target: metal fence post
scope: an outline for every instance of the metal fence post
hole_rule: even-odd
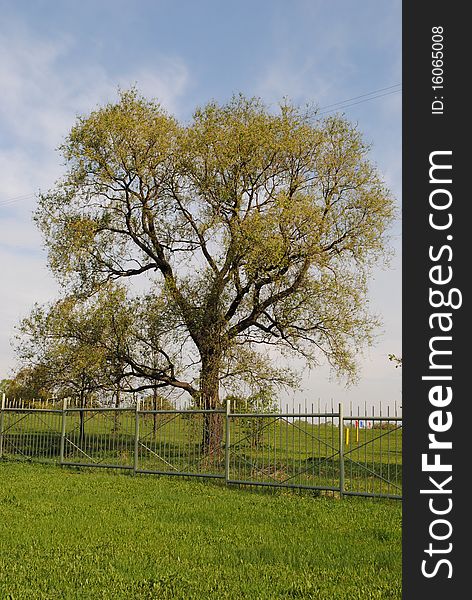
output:
[[[68,403],[67,398],[63,398],[62,415],[62,425],[61,429],[60,450],[60,465],[63,465],[64,461],[65,444],[66,432],[66,417],[67,405]]]
[[[231,404],[229,399],[227,399],[226,404],[226,422],[225,453],[225,480],[226,484],[228,484],[230,472],[230,412]]]
[[[140,399],[138,396],[136,399],[135,422],[135,434],[134,457],[134,465],[133,467],[134,473],[135,475],[138,469],[139,449],[139,417],[140,403]]]
[[[344,494],[344,487],[345,483],[344,480],[345,476],[344,465],[344,423],[343,404],[339,403],[338,407],[339,415],[339,465],[340,471],[339,475],[340,493],[340,497],[342,498]]]
[[[3,439],[4,423],[4,419],[5,399],[6,401],[5,393],[2,393],[2,396],[0,412],[0,458],[4,457],[3,456]]]

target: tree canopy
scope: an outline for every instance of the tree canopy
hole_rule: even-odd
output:
[[[81,406],[86,406],[93,396],[113,390],[118,386],[126,388],[126,366],[120,358],[120,344],[126,344],[126,335],[133,318],[125,312],[125,291],[115,286],[106,285],[91,298],[83,299],[68,296],[45,306],[36,305],[28,317],[23,319],[19,324],[16,349],[26,372],[42,374],[43,385],[49,396],[76,398]]]
[[[367,284],[371,266],[386,255],[386,231],[393,216],[393,199],[368,156],[369,149],[357,128],[339,116],[318,119],[316,113],[285,103],[274,113],[259,100],[236,96],[224,106],[213,102],[196,110],[190,123],[180,123],[159,105],[131,90],[122,92],[118,100],[79,118],[62,146],[67,172],[51,191],[41,195],[35,216],[49,252],[49,263],[67,295],[87,305],[88,299],[112,284],[128,286],[112,313],[129,315],[115,346],[115,359],[126,365],[128,375],[146,387],[160,385],[184,391],[205,408],[218,406],[221,385],[231,394],[241,385],[256,388],[265,382],[294,386],[297,377],[287,366],[275,367],[272,350],[299,357],[312,367],[324,357],[339,375],[354,378],[357,354],[372,338],[377,321],[368,311]],[[127,285],[137,279],[145,280],[141,286]]]

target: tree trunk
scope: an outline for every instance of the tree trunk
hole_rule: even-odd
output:
[[[201,408],[208,410],[213,410],[220,407],[219,396],[219,380],[220,358],[216,353],[210,353],[202,359],[201,383],[200,388],[201,396],[200,400]],[[209,458],[212,463],[216,462],[220,459],[222,451],[223,429],[223,415],[218,413],[205,413],[203,420],[203,430],[201,447],[204,454]]]
[[[208,456],[211,460],[211,462],[217,462],[221,456],[222,451],[223,429],[223,415],[219,413],[205,413],[203,423],[202,452]]]

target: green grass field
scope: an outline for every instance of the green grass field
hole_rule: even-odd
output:
[[[227,488],[216,483],[164,477],[118,475],[110,471],[62,469],[53,466],[0,462],[0,596],[1,600],[84,599],[250,599],[309,598],[327,600],[401,599],[401,504],[395,501],[354,498],[340,499],[303,495],[282,490],[275,493]]]

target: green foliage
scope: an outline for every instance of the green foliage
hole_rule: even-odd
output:
[[[44,400],[51,397],[53,385],[49,379],[49,374],[44,365],[39,365],[24,366],[15,373],[12,379],[4,379],[1,383],[1,392],[5,393],[6,397],[19,399],[30,403],[35,400]]]
[[[398,357],[394,354],[392,353],[388,355],[389,360],[395,364],[395,368],[403,367],[402,366],[402,357]]]
[[[44,307],[36,305],[29,317],[22,320],[17,338],[17,354],[28,367],[20,371],[36,374],[36,380],[41,375],[50,396],[77,398],[83,406],[88,405],[99,390],[114,389],[125,376],[123,363],[120,359],[120,345],[125,343],[126,330],[130,324],[130,314],[126,305],[126,296],[123,289],[108,285],[101,290],[94,298],[82,300],[70,295]],[[31,386],[29,393],[34,393],[35,386]],[[28,381],[22,386],[28,389]]]
[[[170,399],[159,394],[146,395],[142,400],[141,409],[144,410],[175,410],[175,403]],[[147,415],[148,418],[152,418],[154,415]]]
[[[351,381],[356,375],[356,358],[364,346],[371,343],[377,320],[368,311],[366,292],[370,268],[385,256],[385,232],[393,216],[392,199],[374,166],[368,160],[368,149],[357,128],[338,116],[321,119],[286,102],[274,114],[259,100],[236,96],[224,106],[213,102],[196,110],[190,124],[180,124],[157,104],[130,90],[121,93],[119,100],[78,119],[62,148],[68,171],[52,191],[41,195],[35,218],[45,237],[50,265],[67,292],[83,299],[111,281],[147,276],[152,280],[151,291],[137,298],[133,308],[135,340],[120,354],[135,378],[188,392],[196,401],[214,407],[218,402],[220,384],[229,393],[238,393],[238,385],[257,393],[256,381],[272,379],[281,385],[293,386],[297,379],[287,368],[277,369],[268,350],[303,358],[312,367],[324,357],[336,372]]]
[[[274,394],[274,389],[268,385],[260,388],[257,392],[245,397],[236,395],[230,395],[226,397],[226,401],[230,403],[232,412],[259,412],[270,413],[276,411],[278,407],[277,397]]]
[[[33,465],[0,463],[0,521],[3,525],[0,540],[0,598],[76,598],[105,600],[167,598],[186,600],[247,598],[253,600],[281,598],[299,598],[353,600],[400,600],[401,594],[401,503],[354,498],[341,500],[283,492],[272,494],[225,488],[205,482],[149,477],[118,477],[106,472],[75,472]]]

